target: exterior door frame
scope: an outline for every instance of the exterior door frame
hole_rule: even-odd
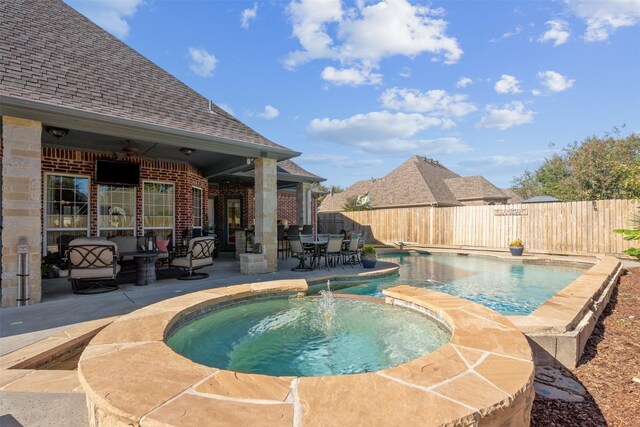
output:
[[[243,228],[243,195],[224,195],[223,216],[223,240],[222,245],[225,250],[235,250],[235,230]],[[232,229],[229,226],[229,200],[239,200],[239,212],[237,212],[238,217],[236,222],[237,226]]]

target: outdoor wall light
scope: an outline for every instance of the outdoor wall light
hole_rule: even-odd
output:
[[[58,139],[67,135],[69,131],[66,129],[54,127],[47,127],[47,133],[48,133]]]
[[[196,149],[186,148],[188,147],[183,147],[178,150],[187,156],[190,156],[195,150]]]

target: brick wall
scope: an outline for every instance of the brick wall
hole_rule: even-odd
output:
[[[199,187],[203,194],[203,215],[206,220],[207,214],[208,184],[206,179],[201,176],[196,169],[187,164],[156,160],[155,161],[132,158],[126,161],[141,164],[141,181],[161,181],[175,184],[175,227],[177,244],[181,239],[180,235],[181,230],[192,227],[192,186]],[[42,152],[42,178],[45,183],[45,174],[52,173],[88,176],[90,180],[90,204],[89,208],[90,226],[90,235],[94,236],[98,234],[97,219],[97,192],[98,188],[95,182],[95,160],[103,158],[112,159],[112,156],[102,154],[47,147],[43,147]],[[143,201],[142,186],[138,186],[136,193],[136,235],[143,235],[142,205]],[[43,192],[46,191],[46,183],[43,187]]]

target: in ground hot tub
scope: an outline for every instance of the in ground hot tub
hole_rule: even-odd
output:
[[[402,285],[385,291],[385,303],[410,312],[416,311],[433,318],[451,332],[449,339],[435,350],[399,364],[374,371],[340,375],[268,375],[233,371],[220,366],[205,366],[176,353],[164,341],[171,333],[213,311],[223,311],[239,302],[250,304],[253,299],[268,296],[298,296],[309,290],[304,279],[241,285],[198,292],[160,302],[119,318],[96,336],[83,353],[79,365],[79,377],[87,396],[90,422],[96,426],[159,426],[234,425],[292,426],[317,425],[495,425],[528,425],[533,397],[533,367],[531,351],[524,336],[506,318],[479,304],[431,290]],[[391,351],[404,343],[390,345]]]
[[[323,291],[320,297],[282,298],[250,301],[216,310],[169,333],[167,344],[178,353],[200,364],[240,372],[284,376],[312,376],[348,374],[377,371],[410,361],[433,351],[449,340],[451,334],[442,324],[423,314],[371,299],[366,300],[342,296],[335,298],[331,292]]]

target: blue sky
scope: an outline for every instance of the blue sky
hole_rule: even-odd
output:
[[[508,187],[514,177],[540,165],[544,158],[568,144],[625,125],[624,134],[640,131],[640,0],[469,1],[363,0],[351,2],[336,0],[251,1],[185,0],[67,0],[64,1],[197,91],[273,141],[303,153],[295,161],[308,170],[328,179],[325,184],[346,187],[359,180],[383,176],[414,154],[436,159],[461,176],[483,175],[499,187]]]

